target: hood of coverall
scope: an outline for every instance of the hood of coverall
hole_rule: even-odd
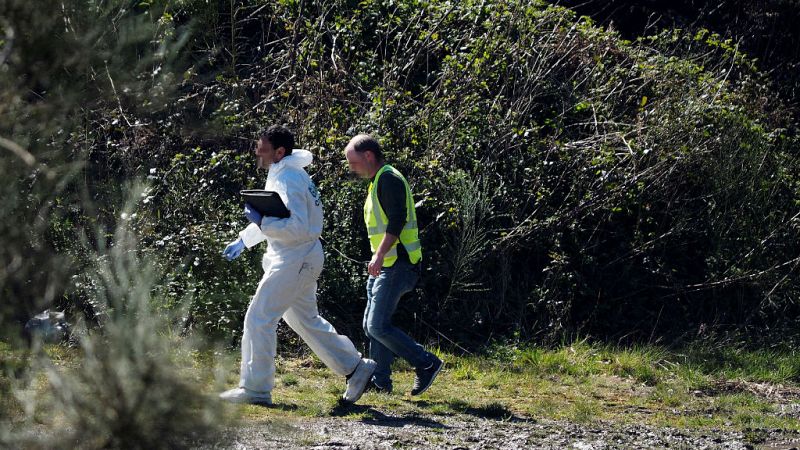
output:
[[[313,155],[310,151],[303,149],[293,149],[291,154],[283,158],[277,163],[272,164],[270,167],[270,172],[277,171],[286,166],[301,168],[303,168],[309,165],[313,162]]]

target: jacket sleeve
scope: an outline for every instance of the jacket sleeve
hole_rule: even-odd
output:
[[[245,229],[239,232],[239,236],[242,240],[245,245],[248,249],[260,243],[266,239],[266,236],[262,232],[259,226],[251,222]]]
[[[262,217],[261,229],[262,233],[270,238],[282,242],[300,242],[314,239],[319,236],[313,235],[310,224],[308,207],[306,195],[309,188],[301,177],[290,176],[276,182],[275,190],[285,199],[287,209],[290,211],[290,217],[280,219],[273,217]]]
[[[384,172],[379,179],[377,185],[379,201],[383,210],[386,215],[388,220],[386,232],[396,236],[399,236],[407,220],[407,203],[405,186],[402,180],[390,172]]]

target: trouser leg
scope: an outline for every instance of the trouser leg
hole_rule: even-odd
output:
[[[325,365],[338,375],[345,376],[353,372],[361,359],[361,355],[348,337],[338,334],[334,327],[319,315],[316,297],[317,279],[316,270],[306,264],[301,270],[297,296],[295,300],[284,314],[283,319],[309,346]]]
[[[414,367],[426,367],[433,361],[433,357],[419,344],[393,324],[392,318],[402,295],[410,291],[416,283],[418,275],[410,266],[399,262],[390,268],[384,268],[378,277],[371,277],[371,283],[367,282],[371,299],[365,318],[367,334],[370,338],[370,356],[373,357],[373,341],[382,345],[376,347],[376,357],[389,359],[386,355],[391,353],[405,359]],[[388,369],[379,362],[379,369],[384,370]],[[380,385],[380,379],[376,377],[376,382]]]
[[[267,269],[258,286],[249,306],[245,317],[241,351],[242,355],[239,386],[252,390],[264,392],[271,391],[274,385],[275,359],[277,347],[277,338],[276,331],[279,320],[289,306],[296,283],[297,268],[291,266],[286,267],[271,267]]]
[[[382,388],[391,390],[392,386],[391,377],[391,366],[395,358],[395,354],[379,340],[372,336],[370,332],[370,318],[374,311],[374,297],[372,293],[373,286],[376,279],[373,277],[369,277],[366,288],[367,292],[367,303],[363,319],[363,328],[368,339],[369,345],[369,357],[376,362],[377,366],[372,378],[376,384]]]

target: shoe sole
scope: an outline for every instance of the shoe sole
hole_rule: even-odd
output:
[[[444,361],[443,360],[441,364],[439,367],[436,371],[432,376],[428,385],[424,387],[424,388],[415,394],[412,393],[412,395],[416,396],[420,395],[426,391],[427,391],[430,386],[431,386],[441,370],[443,369],[445,365]]]
[[[366,389],[372,375],[377,368],[377,364],[373,361],[372,364],[368,364],[372,367],[369,373],[366,377],[367,379],[360,391],[355,396],[354,400],[348,400],[343,394],[342,400],[348,403],[354,403],[360,399]]]
[[[243,405],[249,404],[261,406],[271,406],[274,404],[270,401],[264,400],[249,399],[237,400],[227,399],[223,398],[222,400],[229,403],[236,404],[245,404]]]
[[[236,398],[224,397],[220,396],[219,398],[223,401],[234,404],[250,404],[262,406],[273,406],[271,399],[262,399],[250,397],[246,398]]]

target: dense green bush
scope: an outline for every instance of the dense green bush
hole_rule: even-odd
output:
[[[86,193],[104,200],[98,212],[81,210],[47,222],[57,252],[74,258],[81,253],[71,236],[74,229],[118,220],[124,178],[147,179],[151,185],[128,220],[139,235],[146,259],[171,275],[156,288],[166,310],[188,295],[193,300],[184,325],[236,343],[244,311],[260,274],[259,250],[229,264],[219,253],[243,225],[237,191],[263,185],[265,173],[256,171],[250,153],[257,130],[273,122],[287,123],[297,132],[299,145],[313,151],[318,159],[310,169],[327,209],[323,236],[327,259],[320,286],[320,308],[340,330],[359,338],[367,249],[360,217],[365,184],[348,176],[341,151],[352,134],[371,131],[380,137],[391,161],[408,176],[419,203],[426,271],[418,289],[403,304],[399,318],[417,335],[478,344],[497,336],[552,338],[573,334],[645,340],[719,326],[781,327],[797,316],[797,284],[791,276],[798,262],[796,130],[770,84],[736,45],[713,33],[670,30],[631,43],[568,10],[541,2],[334,2],[324,6],[293,1],[183,2],[158,7],[139,2],[131,15],[148,19],[177,48],[169,74],[153,86],[177,90],[174,101],[149,101],[144,93],[111,95],[109,101],[81,109],[86,125],[63,144],[86,155]],[[69,304],[91,296],[78,284],[63,301]]]
[[[0,185],[3,214],[0,226],[3,266],[0,272],[0,323],[16,327],[41,309],[61,301],[73,275],[92,258],[82,251],[81,237],[94,236],[96,228],[113,229],[128,181],[137,175],[136,168],[148,151],[131,144],[150,132],[137,116],[146,115],[152,121],[174,90],[174,71],[186,66],[179,53],[185,34],[159,16],[132,9],[127,1],[97,2],[70,1],[37,3],[9,0],[0,6],[0,166],[4,177]]]
[[[235,340],[243,311],[258,276],[258,255],[251,251],[243,262],[227,263],[218,256],[222,247],[245,223],[239,215],[236,190],[264,183],[248,155],[257,129],[273,122],[287,122],[298,132],[298,142],[318,156],[311,172],[325,199],[327,263],[320,289],[321,307],[343,331],[358,336],[365,272],[357,261],[369,259],[359,217],[365,186],[347,175],[341,151],[351,134],[363,131],[379,134],[392,162],[408,175],[420,205],[426,266],[425,278],[400,315],[417,333],[436,337],[435,331],[473,342],[516,331],[523,337],[576,333],[641,339],[728,323],[773,327],[784,313],[796,314],[792,299],[797,288],[789,276],[797,261],[796,226],[791,220],[796,190],[791,125],[769,87],[747,56],[714,33],[669,31],[631,44],[566,10],[541,3],[420,3],[340,2],[324,9],[290,1],[261,6],[242,2],[218,12],[215,44],[199,51],[218,57],[205,76],[193,75],[184,82],[185,95],[168,114],[178,119],[158,137],[177,136],[173,146],[161,146],[162,165],[154,164],[154,190],[137,219],[144,238],[169,264],[188,264],[168,290],[195,294],[192,323]],[[185,111],[198,112],[207,129],[185,136]]]
[[[800,4],[795,0],[767,0],[756,2],[744,2],[733,0],[679,0],[671,2],[655,2],[644,0],[563,0],[558,4],[572,8],[580,15],[589,15],[602,26],[610,26],[619,31],[622,36],[628,39],[635,39],[640,36],[653,35],[674,28],[695,30],[705,28],[719,34],[753,58],[760,69],[773,83],[773,87],[785,100],[797,123],[800,118],[800,40],[800,29],[796,26],[800,17]]]
[[[135,8],[130,1],[80,1],[36,2],[9,0],[0,3],[0,195],[0,257],[4,261],[0,271],[0,440],[1,448],[48,448],[68,446],[83,448],[185,448],[214,429],[221,416],[199,391],[198,381],[186,377],[183,370],[194,342],[177,338],[169,318],[180,311],[174,298],[165,301],[153,285],[160,280],[161,269],[147,260],[148,248],[137,248],[137,239],[126,232],[135,214],[130,211],[129,196],[138,194],[136,179],[151,150],[138,145],[154,134],[150,127],[163,121],[162,111],[174,92],[175,78],[190,64],[180,60],[185,33],[172,25],[154,8]],[[84,313],[102,327],[71,336],[73,368],[58,363],[48,354],[20,339],[20,330],[29,316],[47,307],[68,307],[71,313]],[[154,307],[172,306],[171,314],[153,313]],[[75,326],[81,314],[72,314],[70,320]],[[50,386],[43,392],[37,392],[46,381]]]

